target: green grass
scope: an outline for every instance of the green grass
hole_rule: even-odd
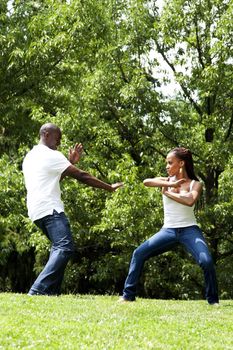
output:
[[[233,349],[233,301],[222,301],[219,307],[211,307],[204,301],[184,301],[137,299],[136,303],[117,304],[117,297],[103,296],[78,296],[45,297],[41,296],[31,297],[26,295],[10,294],[0,294],[0,349],[94,349],[128,349],[132,350],[141,349],[192,349]]]

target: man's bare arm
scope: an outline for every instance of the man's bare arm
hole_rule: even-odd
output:
[[[118,188],[123,186],[122,182],[111,184],[106,183],[100,180],[94,176],[72,165],[70,165],[62,174],[62,178],[63,178],[67,176],[71,177],[89,186],[96,188],[100,188],[106,190],[110,192],[113,192],[118,189]]]

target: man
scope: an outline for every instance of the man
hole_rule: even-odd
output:
[[[64,207],[61,200],[60,181],[67,176],[74,178],[79,181],[90,186],[103,189],[112,192],[122,186],[122,183],[108,184],[100,180],[86,172],[79,169],[74,165],[79,159],[82,152],[82,144],[77,144],[69,153],[69,160],[60,152],[56,150],[60,143],[62,135],[60,128],[51,123],[46,123],[40,129],[40,140],[38,145],[34,146],[32,150],[25,156],[23,163],[23,171],[27,193],[27,200],[28,214],[31,219],[46,235],[52,243],[49,259],[46,265],[30,289],[28,295],[59,295],[65,269],[66,265],[74,250],[72,237],[69,222],[64,212]]]

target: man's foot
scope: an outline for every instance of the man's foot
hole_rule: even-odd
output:
[[[118,301],[116,302],[121,303],[128,303],[133,302],[131,300],[127,299],[122,296],[118,299]]]
[[[45,294],[37,293],[39,292],[29,291],[27,295],[30,296],[34,296],[43,295]]]

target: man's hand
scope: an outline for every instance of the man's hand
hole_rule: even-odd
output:
[[[111,185],[112,191],[113,193],[115,191],[119,188],[124,186],[122,182],[118,182],[116,183]]]
[[[81,143],[77,144],[76,143],[75,147],[70,149],[69,152],[69,156],[68,158],[71,163],[72,164],[73,164],[77,163],[80,159],[81,155],[83,151],[83,147]]]

